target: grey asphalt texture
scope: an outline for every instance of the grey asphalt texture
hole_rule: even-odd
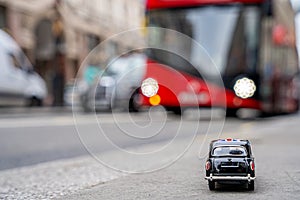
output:
[[[228,137],[234,137],[250,139],[252,143],[256,161],[256,171],[257,177],[255,190],[251,192],[242,186],[228,186],[218,187],[216,191],[209,191],[207,183],[204,179],[204,166],[205,160],[198,157],[199,149],[199,144],[203,140],[203,136],[198,136],[193,146],[184,157],[171,166],[152,173],[134,175],[130,175],[93,187],[91,187],[72,195],[60,198],[73,200],[78,199],[252,199],[300,199],[300,146],[299,115],[295,116],[287,116],[279,118],[255,121],[244,124],[240,132],[225,133],[221,136]],[[216,136],[212,135],[208,138],[213,138]]]
[[[185,116],[182,121],[177,117],[168,117],[161,136],[139,141],[123,136],[119,133],[125,130],[132,131],[132,121],[123,113],[119,113],[112,117],[109,113],[97,115],[104,130],[110,130],[110,139],[126,150],[133,152],[149,152],[159,149],[174,137],[174,130],[178,129],[178,123],[182,122],[182,132],[186,134],[177,137],[171,149],[147,160],[126,157],[103,140],[93,135],[86,134],[88,145],[95,146],[97,151],[92,153],[85,150],[76,130],[73,117],[70,113],[45,113],[41,114],[8,115],[0,119],[0,164],[3,168],[0,172],[0,199],[122,199],[264,199],[300,199],[300,147],[299,114],[251,120],[226,119],[224,126],[222,119],[216,118],[211,125],[210,118],[201,118]],[[218,186],[217,191],[209,191],[207,183],[204,179],[204,166],[209,140],[229,137],[251,140],[256,161],[256,171],[257,177],[255,190],[251,193],[243,186]],[[132,119],[146,131],[140,132],[141,136],[151,136],[152,132],[158,128],[165,116],[159,113],[154,115],[151,128],[145,128],[149,120],[148,115],[141,114],[133,115]],[[91,115],[80,114],[77,123],[78,128],[92,133],[96,125]],[[182,151],[181,147],[189,143],[193,139],[193,143],[186,153],[170,166],[165,167],[160,165],[173,156]],[[113,169],[114,165],[119,169],[140,172],[141,169],[153,169],[155,172],[134,174],[130,173],[122,173]],[[95,159],[99,153],[104,162],[107,166]],[[198,128],[195,139],[192,133],[196,123]],[[222,126],[222,133],[218,132]],[[118,121],[119,126],[115,126]]]

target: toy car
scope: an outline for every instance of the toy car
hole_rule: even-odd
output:
[[[252,154],[251,145],[248,140],[228,139],[220,139],[211,141],[209,149],[209,156],[206,162],[205,167],[206,171],[206,175],[205,179],[208,180],[209,189],[214,191],[216,183],[223,184],[248,184],[248,190],[254,190],[255,171],[255,167],[254,158]]]

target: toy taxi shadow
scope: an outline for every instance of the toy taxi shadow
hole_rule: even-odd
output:
[[[216,183],[216,187],[214,191],[219,192],[252,192],[254,191],[249,191],[247,187],[247,184],[222,184]]]

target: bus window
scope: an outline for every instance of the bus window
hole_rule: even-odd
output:
[[[258,47],[259,35],[259,25],[258,21],[260,20],[259,12],[259,8],[249,7],[242,10],[237,23],[235,31],[232,38],[232,43],[229,55],[228,60],[226,71],[224,75],[225,79],[229,78],[230,79],[237,76],[241,74],[249,73],[255,75],[256,73]]]
[[[151,33],[148,33],[148,40],[150,44],[157,46],[161,45],[165,48],[172,50],[172,52],[183,56],[189,58],[190,65],[184,64],[177,64],[181,62],[174,62],[175,55],[166,55],[159,50],[153,49],[149,50],[149,56],[158,61],[197,76],[200,74],[213,79],[217,76],[225,74],[232,75],[239,73],[251,71],[255,71],[257,63],[257,48],[259,36],[259,25],[258,21],[260,17],[259,12],[259,7],[251,6],[232,5],[230,6],[211,6],[201,7],[151,11],[148,15],[149,27],[160,27],[175,30],[188,36],[202,46],[202,49],[194,43],[186,43],[172,37],[172,32],[168,32],[163,29],[153,29]]]

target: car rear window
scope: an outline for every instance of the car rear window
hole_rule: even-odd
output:
[[[240,146],[222,146],[214,148],[213,153],[212,151],[212,156],[247,156],[247,151],[244,147]]]

